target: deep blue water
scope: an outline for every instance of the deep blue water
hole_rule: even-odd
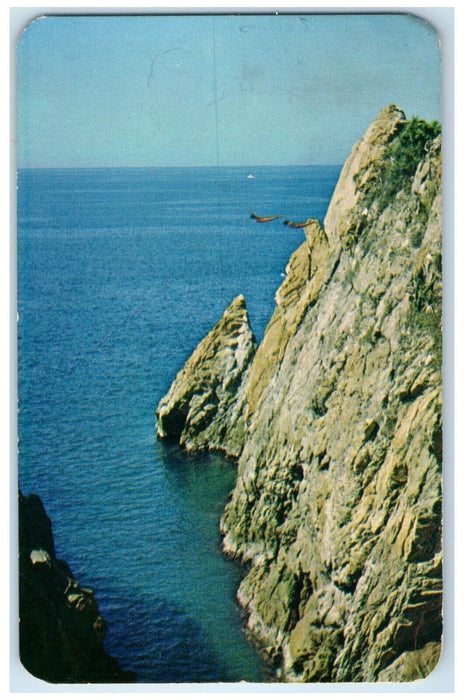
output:
[[[81,584],[93,587],[101,611],[109,626],[105,645],[124,667],[135,671],[139,682],[263,681],[269,677],[255,650],[246,642],[235,595],[242,573],[236,563],[224,560],[220,551],[218,521],[235,479],[235,465],[215,454],[187,458],[175,447],[155,440],[154,409],[188,356],[237,294],[244,293],[255,333],[260,339],[274,307],[274,296],[291,253],[303,239],[303,233],[276,222],[257,225],[248,214],[283,214],[290,219],[323,218],[341,168],[331,167],[20,170],[18,178],[18,279],[19,485],[25,494],[39,493],[52,520],[58,556],[66,560]]]

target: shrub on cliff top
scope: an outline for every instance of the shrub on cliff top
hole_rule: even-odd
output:
[[[369,193],[370,202],[377,198],[380,212],[386,207],[398,191],[406,188],[409,181],[412,181],[418,165],[424,158],[431,143],[441,131],[441,125],[436,121],[429,123],[417,117],[413,117],[405,122],[395,138],[389,145],[386,150],[382,169],[379,175],[376,186],[372,187]]]

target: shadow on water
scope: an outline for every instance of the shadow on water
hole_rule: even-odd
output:
[[[189,573],[180,572],[178,579],[181,607],[185,605],[192,617],[201,628],[202,634],[210,640],[215,669],[213,675],[216,679],[225,682],[244,681],[257,682],[269,679],[271,674],[256,650],[245,637],[243,617],[236,598],[236,594],[245,570],[238,563],[225,558],[222,554],[219,527],[225,504],[235,484],[236,478],[236,461],[219,453],[203,452],[190,455],[181,450],[177,444],[166,442],[157,442],[156,448],[163,467],[165,481],[176,502],[180,517],[185,523],[185,536],[189,541],[188,553],[178,551],[174,556],[182,559],[182,568]],[[208,681],[210,673],[202,676]],[[221,659],[220,667],[216,661],[217,657]]]
[[[118,659],[123,667],[135,672],[138,683],[166,683],[261,682],[269,679],[271,675],[256,650],[245,637],[243,618],[235,596],[243,574],[242,567],[221,555],[219,523],[226,500],[234,485],[236,477],[236,463],[219,454],[207,453],[188,456],[175,444],[156,441],[154,468],[158,473],[159,487],[150,504],[152,526],[148,532],[149,539],[143,545],[146,550],[142,568],[126,560],[126,568],[131,569],[133,578],[122,597],[120,588],[106,591],[108,629],[106,641],[108,651]],[[139,513],[139,525],[145,518]],[[142,546],[138,533],[138,549]]]
[[[177,444],[168,442],[157,442],[157,448],[165,469],[165,477],[175,491],[193,508],[201,512],[203,516],[216,519],[218,524],[227,499],[235,485],[237,470],[236,461],[219,453],[209,452],[201,452],[194,454],[186,454]]]
[[[208,640],[203,630],[184,610],[165,599],[150,599],[150,610],[147,616],[147,600],[133,599],[130,603],[130,614],[126,619],[125,629],[118,630],[119,660],[123,666],[135,672],[137,683],[182,683],[233,682],[241,680],[224,665]],[[111,636],[107,632],[107,644],[111,647]],[[121,633],[125,641],[121,645]]]

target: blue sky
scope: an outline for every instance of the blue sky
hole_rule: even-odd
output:
[[[355,142],[383,107],[394,102],[409,115],[440,120],[440,61],[438,37],[432,27],[420,19],[405,14],[311,15],[215,15],[199,16],[49,16],[32,22],[24,31],[17,48],[17,130],[19,167],[245,165],[343,163]]]

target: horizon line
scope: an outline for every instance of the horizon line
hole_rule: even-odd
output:
[[[205,168],[215,169],[222,168],[238,168],[250,170],[254,169],[274,167],[334,167],[343,166],[342,162],[338,163],[301,163],[279,164],[268,164],[252,165],[248,164],[242,165],[217,165],[213,164],[191,165],[20,165],[15,166],[17,171],[24,170],[77,170],[81,169],[92,170],[119,169],[172,169]]]

